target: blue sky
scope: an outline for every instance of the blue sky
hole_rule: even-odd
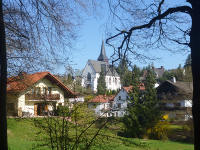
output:
[[[87,62],[88,59],[92,59],[95,60],[98,58],[100,51],[102,40],[106,40],[105,31],[106,29],[105,24],[107,20],[107,14],[106,9],[100,16],[95,18],[92,16],[87,18],[83,24],[80,29],[79,37],[77,41],[75,41],[75,43],[74,47],[71,51],[72,56],[71,57],[71,64],[74,69],[77,69],[82,70],[85,66]],[[179,53],[172,53],[167,51],[155,50],[153,51],[155,52],[148,52],[152,55],[161,58],[159,59],[149,63],[153,63],[155,67],[165,66],[165,69],[170,69],[177,68],[179,64],[184,65],[185,60],[188,54],[187,52]],[[107,47],[105,43],[105,47],[107,55],[109,58],[111,56],[113,52],[111,48]],[[60,73],[64,73],[66,71],[65,70],[63,66],[59,66],[56,70]],[[147,63],[137,62],[137,60],[135,64],[142,68],[143,67],[148,65]]]

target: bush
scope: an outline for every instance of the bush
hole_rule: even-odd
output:
[[[162,121],[158,122],[153,128],[147,130],[147,136],[151,139],[163,140],[167,140],[168,138],[167,134],[168,130],[168,125],[170,124],[166,121]]]

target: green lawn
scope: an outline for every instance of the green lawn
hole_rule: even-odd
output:
[[[117,136],[112,132],[108,131],[103,131],[103,133],[108,133],[109,137],[108,138],[104,137],[106,138],[102,144],[98,144],[98,146],[93,146],[92,149],[97,150],[175,150],[193,150],[193,145],[191,144],[182,143],[169,141],[149,140],[144,140],[128,138],[124,138]],[[33,122],[29,119],[10,119],[12,118],[8,119],[8,137],[9,149],[12,150],[27,150],[32,149],[33,146],[37,144],[37,142],[33,140],[37,138],[34,137],[38,134],[38,130],[35,126],[34,128]]]

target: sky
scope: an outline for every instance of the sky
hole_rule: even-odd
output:
[[[107,13],[106,8],[101,15],[97,17],[90,16],[86,18],[83,24],[80,28],[79,37],[77,41],[75,41],[75,43],[74,47],[71,51],[71,58],[70,65],[74,68],[72,69],[76,69],[83,70],[85,66],[88,60],[88,59],[97,60],[98,56],[99,56],[102,42],[102,40],[106,41],[106,33],[105,35],[106,26],[105,24],[107,20]],[[135,64],[141,68],[146,66],[150,63],[152,64],[153,63],[155,67],[165,66],[163,67],[166,69],[172,69],[177,68],[180,63],[183,67],[185,61],[188,54],[187,52],[181,53],[172,53],[168,51],[162,50],[164,51],[156,50],[153,52],[151,52],[151,55],[161,58],[151,62],[145,63],[134,60],[133,59],[134,63]],[[105,48],[108,58],[112,55],[113,51],[112,49],[105,44]],[[65,73],[65,69],[64,66],[58,66],[56,71],[60,73],[60,74]]]

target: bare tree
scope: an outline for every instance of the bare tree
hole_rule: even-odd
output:
[[[46,69],[52,66],[52,62],[56,63],[66,61],[69,57],[69,49],[73,44],[73,40],[76,39],[79,27],[82,21],[81,17],[85,15],[83,14],[88,11],[88,6],[94,6],[93,0],[85,2],[87,1],[78,0],[68,1],[50,0],[46,1],[40,0],[14,0],[16,1],[8,0],[4,1],[0,0],[0,31],[1,35],[0,52],[1,57],[0,60],[0,68],[1,72],[0,77],[0,118],[1,122],[0,127],[0,149],[7,150],[7,138],[6,115],[6,90],[7,74],[10,75],[16,74],[21,71],[31,72]]]
[[[116,34],[112,35],[110,34],[106,42],[108,44],[114,48],[114,61],[118,61],[117,60],[127,56],[130,58],[130,53],[135,58],[149,58],[147,51],[149,49],[160,48],[169,50],[173,52],[178,52],[176,51],[184,52],[181,50],[191,50],[192,67],[193,83],[193,105],[192,109],[194,125],[194,144],[195,150],[200,150],[200,91],[200,50],[200,24],[199,20],[200,16],[200,1],[196,0],[184,0],[180,1],[160,0],[152,0],[148,1],[138,0],[140,1],[132,0],[108,0],[109,5],[113,16],[120,23],[116,29]]]

